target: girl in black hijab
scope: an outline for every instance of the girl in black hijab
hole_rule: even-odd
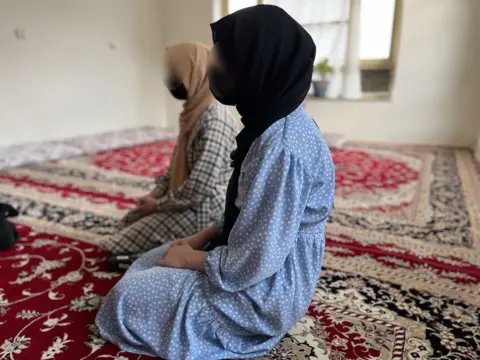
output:
[[[305,313],[312,298],[323,260],[326,220],[333,206],[334,188],[334,168],[328,148],[314,122],[301,105],[310,87],[316,48],[309,34],[284,11],[274,6],[260,5],[239,11],[212,24],[215,56],[211,60],[209,76],[212,93],[220,102],[236,106],[245,127],[237,138],[237,149],[232,155],[233,175],[228,186],[225,213],[222,221],[196,235],[153,250],[135,262],[124,277],[108,295],[97,317],[97,324],[103,337],[128,351],[171,359],[243,359],[261,356],[269,352]]]
[[[315,44],[305,29],[280,8],[268,5],[261,5],[243,10],[226,17],[211,25],[214,45],[217,55],[216,63],[211,66],[209,79],[212,92],[217,99],[227,105],[235,105],[242,118],[242,122],[245,127],[237,138],[237,149],[232,155],[234,170],[228,189],[226,205],[225,222],[221,236],[216,239],[216,245],[228,243],[228,235],[234,224],[239,211],[234,204],[237,193],[238,179],[243,161],[253,141],[275,122],[287,116],[301,105],[310,89],[316,50]]]

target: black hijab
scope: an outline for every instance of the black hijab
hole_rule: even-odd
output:
[[[231,155],[234,170],[228,186],[226,200],[223,229],[221,235],[212,243],[212,247],[227,245],[230,232],[239,214],[239,209],[235,206],[238,184],[242,163],[255,139],[276,121],[285,117],[301,105],[310,88],[316,51],[315,44],[306,30],[281,8],[271,5],[258,5],[238,11],[219,20],[211,25],[213,42],[226,66],[236,79],[235,93],[237,100],[236,108],[241,116],[244,128],[237,137],[237,148]]]

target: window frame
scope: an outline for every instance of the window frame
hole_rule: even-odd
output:
[[[391,46],[390,51],[390,55],[388,59],[364,59],[360,60],[360,66],[362,70],[393,70],[395,69],[398,57],[399,41],[401,18],[403,6],[403,0],[395,0],[394,18],[393,23]],[[222,16],[228,16],[229,0],[221,0],[221,12]],[[265,0],[257,0],[257,4],[263,4]]]
[[[400,26],[402,21],[403,0],[395,0],[394,17],[393,23],[391,44],[390,51],[390,55],[388,59],[360,59],[360,66],[362,70],[389,70],[394,71],[396,67],[398,58],[399,47],[400,39]]]

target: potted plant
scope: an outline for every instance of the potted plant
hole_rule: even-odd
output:
[[[315,97],[325,97],[331,78],[331,76],[335,70],[333,66],[329,62],[328,58],[325,58],[315,65],[314,72],[319,75],[319,80],[313,80],[314,92]]]

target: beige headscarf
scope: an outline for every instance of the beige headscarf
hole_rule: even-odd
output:
[[[188,98],[185,102],[179,118],[180,129],[174,159],[172,160],[171,175],[169,186],[170,190],[180,187],[187,179],[189,175],[189,170],[187,158],[187,146],[189,138],[195,126],[200,119],[207,106],[213,102],[214,98],[210,90],[208,81],[207,72],[208,61],[210,53],[210,49],[206,46],[200,43],[192,42],[184,42],[166,49],[166,61],[169,69],[177,79],[183,83],[188,92]]]

